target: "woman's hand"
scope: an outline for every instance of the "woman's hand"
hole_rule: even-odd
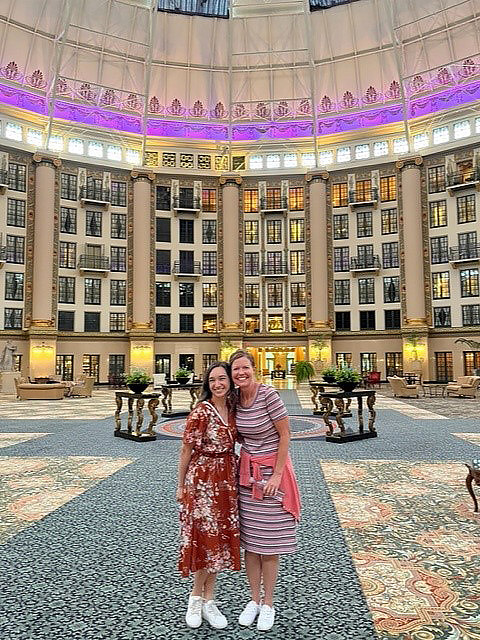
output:
[[[264,490],[264,496],[274,496],[277,492],[279,488],[281,481],[281,475],[273,473],[265,485]]]
[[[176,501],[178,502],[182,502],[183,500],[183,491],[184,493],[183,485],[182,487],[178,487],[176,491]]]

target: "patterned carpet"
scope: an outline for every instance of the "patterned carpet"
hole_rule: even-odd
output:
[[[283,558],[277,594],[277,623],[268,637],[285,640],[480,640],[480,517],[472,512],[472,501],[465,488],[466,462],[480,455],[480,427],[477,419],[419,418],[393,408],[378,408],[378,438],[341,445],[324,441],[322,420],[304,413],[291,391],[285,397],[291,413],[294,436],[291,451],[302,494],[303,510],[299,533],[299,553]],[[190,583],[176,572],[178,517],[173,497],[182,420],[161,422],[161,438],[145,444],[113,438],[113,418],[95,420],[80,413],[73,419],[39,417],[35,422],[9,416],[0,425],[0,640],[218,640],[246,640],[266,637],[254,629],[239,629],[235,619],[248,598],[244,572],[220,574],[217,597],[231,624],[225,631],[214,632],[205,622],[197,632],[184,628],[184,610]],[[100,409],[106,408],[106,398],[100,398]]]

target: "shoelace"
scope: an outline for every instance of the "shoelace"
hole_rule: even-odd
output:
[[[199,599],[190,603],[190,604],[189,608],[192,614],[199,614],[201,613],[202,605],[202,601],[203,600]]]
[[[205,607],[208,613],[217,616],[221,615],[219,610],[215,602],[211,602],[207,604],[206,603]]]

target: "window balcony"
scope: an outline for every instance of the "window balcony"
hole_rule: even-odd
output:
[[[460,265],[468,263],[478,263],[480,260],[480,244],[470,244],[472,245],[453,247],[449,248],[449,261],[454,267]]]
[[[89,186],[80,187],[80,201],[82,205],[88,204],[92,205],[103,206],[105,207],[109,205],[111,200],[110,191],[109,189],[98,188]]]
[[[371,207],[376,208],[378,203],[378,187],[373,187],[370,189],[357,191],[357,190],[349,190],[348,202],[352,211],[357,207]]]
[[[280,197],[273,200],[266,198],[260,198],[260,212],[263,214],[276,214],[280,213],[283,214],[287,213],[288,209],[288,202],[287,197]]]
[[[352,257],[350,260],[350,271],[354,274],[363,272],[378,273],[381,267],[380,259],[378,255],[371,255],[373,256]]]
[[[286,262],[279,263],[264,263],[261,268],[261,276],[266,277],[288,277],[288,267]]]
[[[83,254],[79,256],[78,269],[82,272],[96,272],[105,275],[110,272],[110,259],[108,256],[98,255]]]
[[[192,263],[183,263],[179,261],[175,261],[172,272],[177,278],[183,277],[194,278],[199,278],[202,274],[202,269],[200,261],[195,261]]]
[[[176,196],[172,201],[172,208],[175,215],[186,213],[191,214],[198,216],[201,210],[201,202],[200,198],[184,198]]]
[[[451,197],[455,192],[466,189],[473,189],[480,190],[480,168],[477,168],[470,171],[456,173],[447,175],[447,191]]]
[[[8,187],[8,171],[5,169],[1,170],[0,171],[0,193],[3,193]]]

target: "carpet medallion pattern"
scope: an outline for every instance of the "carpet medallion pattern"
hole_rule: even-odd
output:
[[[472,505],[465,489],[465,470],[462,463],[428,463],[393,460],[357,460],[351,462],[325,461],[321,465],[364,591],[378,635],[383,640],[480,640],[480,539],[478,533],[479,518],[472,513]]]
[[[9,538],[75,498],[97,483],[130,463],[130,459],[90,457],[40,458],[3,457],[0,466],[0,544]]]

